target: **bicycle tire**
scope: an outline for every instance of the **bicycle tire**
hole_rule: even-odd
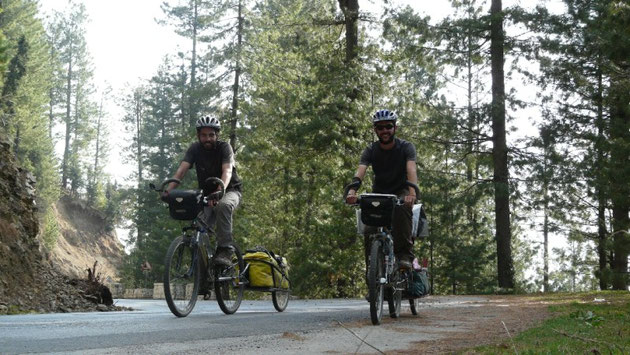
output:
[[[275,290],[277,291],[272,291],[272,299],[274,307],[278,312],[283,312],[286,308],[288,304],[289,300],[289,291]]]
[[[196,304],[200,281],[199,263],[196,255],[199,249],[195,246],[191,245],[190,239],[184,240],[183,236],[178,236],[170,245],[165,257],[165,269],[163,281],[164,293],[167,304],[172,313],[178,317],[186,317],[192,310]]]
[[[370,309],[370,313],[372,324],[376,325],[380,324],[382,317],[384,294],[384,286],[381,282],[381,278],[385,277],[385,268],[384,257],[380,242],[372,242],[369,260],[368,283]]]
[[[243,297],[244,285],[241,281],[240,274],[244,268],[244,261],[240,249],[235,245],[233,245],[233,250],[231,259],[233,263],[228,267],[215,267],[214,271],[215,275],[215,287],[216,299],[221,310],[226,314],[232,314],[236,312],[240,306]],[[222,278],[226,280],[221,281]]]
[[[410,308],[411,312],[413,315],[417,315],[418,314],[417,310],[419,302],[417,297],[412,299],[409,299]]]
[[[389,313],[391,318],[399,318],[401,313],[402,291],[396,288],[397,282],[398,281],[400,276],[400,272],[398,270],[397,273],[392,279],[396,282],[393,282],[392,286],[387,288],[387,297]]]

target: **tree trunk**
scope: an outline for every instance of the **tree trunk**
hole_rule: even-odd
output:
[[[611,90],[611,103],[612,101],[610,130],[611,152],[610,185],[613,216],[612,226],[613,230],[612,239],[614,252],[612,285],[614,290],[627,290],[628,278],[628,257],[630,250],[630,185],[628,176],[630,175],[630,132],[630,95],[622,83],[613,83]]]
[[[230,144],[236,153],[236,134],[239,100],[238,101],[239,89],[239,84],[241,72],[241,58],[242,48],[243,26],[244,19],[242,13],[242,1],[239,0],[238,9],[238,17],[237,48],[236,63],[234,79],[232,103],[230,123]]]
[[[70,52],[67,75],[66,92],[66,112],[65,119],[66,127],[65,136],[64,153],[62,163],[62,188],[66,189],[68,180],[68,167],[70,156],[70,138],[72,133],[71,112],[72,79],[73,72],[72,71],[72,39],[69,46],[70,48]]]
[[[346,52],[345,61],[348,63],[354,60],[358,55],[358,43],[359,33],[358,29],[359,11],[359,5],[358,0],[338,0],[340,8],[344,16],[346,34]]]
[[[142,142],[141,126],[142,110],[142,93],[138,89],[134,94],[134,102],[135,108],[134,112],[136,127],[136,141],[137,145],[136,156],[138,164],[137,168],[138,170],[138,183],[137,187],[139,191],[142,188],[143,176]],[[140,221],[136,220],[137,231],[136,245],[137,247],[141,245],[143,240],[143,237],[140,225],[141,225]],[[138,206],[142,206],[141,194],[137,194],[137,200]]]
[[[608,289],[609,283],[609,274],[607,264],[607,241],[606,214],[607,194],[604,188],[607,184],[605,174],[605,149],[604,144],[605,140],[604,129],[604,116],[603,112],[604,108],[603,97],[603,76],[601,70],[601,64],[598,64],[598,71],[597,113],[596,123],[597,131],[597,136],[595,144],[597,159],[595,172],[597,181],[596,186],[596,192],[598,204],[597,214],[598,236],[597,248],[599,261],[599,286],[602,291]]]
[[[504,73],[504,38],[502,4],[501,0],[492,0],[491,11],[491,26],[490,30],[491,44],[492,98],[491,110],[493,138],[493,150],[492,155],[493,159],[494,175],[495,205],[498,278],[498,286],[505,289],[514,289],[514,275],[511,245],[510,210],[509,199],[509,188],[508,153],[506,137],[505,100]]]
[[[192,50],[190,82],[189,107],[189,111],[190,117],[189,116],[190,123],[193,127],[198,117],[197,105],[195,101],[196,85],[196,65],[196,59],[198,20],[198,0],[193,0],[193,16],[192,32],[193,30],[192,39]]]

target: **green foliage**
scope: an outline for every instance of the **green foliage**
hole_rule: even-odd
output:
[[[2,82],[2,98],[0,102],[0,124],[12,138],[13,148],[22,167],[32,172],[36,179],[37,197],[40,212],[48,214],[51,205],[59,198],[59,185],[56,160],[53,154],[53,143],[47,132],[47,126],[44,122],[48,91],[50,87],[50,73],[47,66],[48,50],[44,28],[37,16],[37,5],[34,1],[11,0],[2,2],[2,13],[0,13],[0,29],[2,33],[2,47],[6,58],[12,58],[7,72],[3,71]]]
[[[56,246],[57,241],[60,234],[59,227],[56,216],[54,212],[53,208],[49,208],[45,214],[43,220],[43,228],[42,238],[44,242],[45,249],[51,250]]]

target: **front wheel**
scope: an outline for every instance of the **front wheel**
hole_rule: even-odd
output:
[[[288,290],[284,291],[285,290],[275,290],[277,291],[272,291],[272,299],[274,307],[278,312],[283,312],[286,308],[288,304],[289,300],[289,292]]]
[[[385,266],[384,257],[380,242],[372,242],[369,260],[368,279],[368,284],[371,320],[373,325],[377,325],[380,324],[382,317],[384,294],[384,284],[381,280],[385,278]]]
[[[166,301],[171,312],[178,317],[185,317],[191,312],[195,305],[200,282],[200,272],[197,254],[199,249],[191,243],[191,238],[187,236],[179,236],[170,245],[165,258],[165,271],[163,280],[164,292]]]
[[[233,245],[231,258],[231,265],[227,267],[225,266],[215,266],[214,275],[215,273],[215,288],[216,298],[220,308],[226,314],[232,314],[236,312],[240,306],[243,297],[244,287],[244,283],[241,283],[240,274],[244,268],[244,263],[242,255],[239,248],[235,245]]]

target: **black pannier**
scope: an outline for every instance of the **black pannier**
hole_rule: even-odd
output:
[[[363,194],[360,201],[361,217],[361,221],[366,225],[380,227],[391,226],[393,212],[397,197],[396,195],[382,194]]]
[[[169,213],[172,218],[178,220],[192,220],[203,210],[202,196],[201,192],[197,190],[177,190],[175,189],[169,192]]]

